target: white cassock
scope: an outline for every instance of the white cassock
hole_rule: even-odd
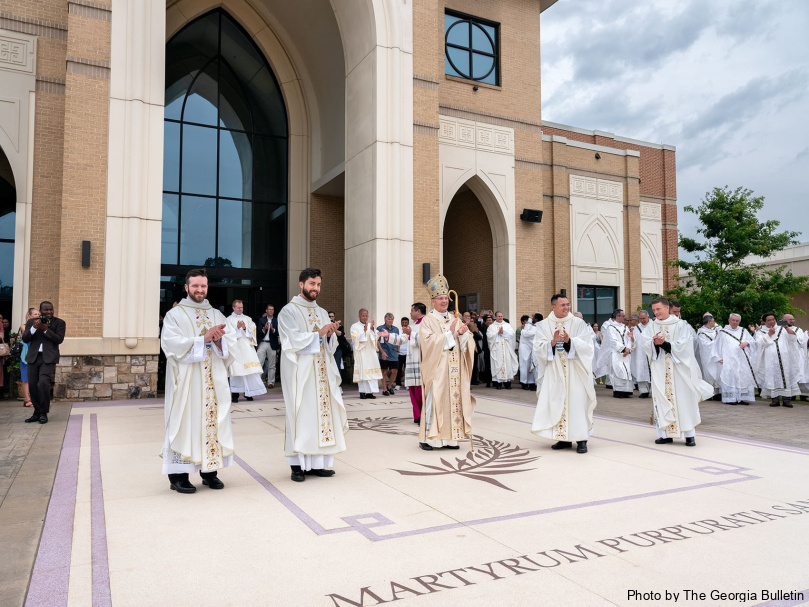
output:
[[[798,338],[797,342],[800,353],[799,359],[802,361],[802,377],[799,386],[802,396],[809,396],[809,332],[806,331],[800,328],[795,328]]]
[[[602,328],[602,335],[601,354],[606,365],[609,383],[615,392],[623,392],[631,394],[634,390],[634,383],[631,371],[631,355],[623,356],[623,351],[627,348],[632,348],[632,342],[627,334],[628,330],[625,324],[610,321],[606,329]]]
[[[211,472],[232,464],[234,445],[231,422],[231,401],[227,367],[231,360],[230,352],[235,344],[235,334],[228,328],[221,340],[221,349],[212,342],[204,343],[204,335],[210,328],[227,323],[223,314],[210,306],[207,300],[197,304],[186,297],[166,314],[161,335],[161,346],[167,358],[164,411],[166,430],[162,452],[164,474],[180,474],[198,471]]]
[[[711,355],[711,362],[718,367],[718,379],[720,383],[723,402],[728,403],[755,401],[755,395],[754,391],[758,384],[754,369],[758,354],[758,345],[754,336],[746,329],[740,326],[734,330],[728,325],[718,331]],[[743,349],[739,346],[746,341],[749,345]]]
[[[714,393],[713,387],[702,379],[695,356],[692,333],[687,322],[671,315],[665,320],[651,320],[648,329],[641,334],[640,343],[650,361],[654,420],[658,437],[663,438],[695,437],[695,428],[701,421],[699,410],[700,401],[711,398]],[[652,340],[657,333],[662,334],[670,345],[670,354],[663,347],[657,348]]]
[[[721,372],[721,368],[713,357],[713,353],[719,329],[719,327],[709,328],[703,325],[696,333],[697,337],[698,359],[702,373],[703,380],[710,384],[714,387],[716,395],[721,391],[719,376]]]
[[[597,333],[594,330],[592,338],[594,345],[593,372],[594,380],[607,375],[607,364],[606,357],[602,355],[602,347]]]
[[[643,325],[639,323],[632,331],[633,336],[630,368],[634,382],[638,383],[638,389],[641,394],[649,394],[651,388],[649,363],[645,353],[640,346],[639,337],[645,330],[648,330],[649,324]]]
[[[700,371],[700,377],[702,372],[700,365],[700,351],[698,345],[697,334],[695,328],[686,322],[686,324],[688,331],[692,338],[693,347],[695,356],[697,363],[697,369]]]
[[[358,321],[352,325],[350,331],[354,352],[354,361],[353,382],[358,384],[359,393],[379,393],[378,382],[382,377],[380,362],[378,356],[379,347],[376,331],[370,322],[365,324]]]
[[[592,330],[584,321],[569,314],[566,318],[558,319],[553,312],[538,324],[534,341],[534,350],[538,364],[538,377],[541,382],[531,432],[541,437],[559,441],[587,441],[593,430],[593,412],[597,403],[592,378],[592,365],[594,353]],[[556,350],[553,343],[553,333],[563,327],[570,337],[570,352]]]
[[[495,322],[487,329],[487,337],[490,351],[492,382],[504,383],[511,382],[519,370],[518,359],[516,353],[516,336],[514,330],[507,322]],[[499,333],[499,328],[503,328],[503,334]]]
[[[757,331],[756,339],[759,347],[758,356],[758,363],[755,368],[756,374],[763,398],[773,398],[781,397],[790,398],[801,395],[798,383],[802,378],[803,363],[798,346],[798,337],[787,332],[785,327],[776,326],[774,335],[770,337],[766,326]]]
[[[285,452],[289,466],[298,465],[304,470],[329,468],[333,466],[334,455],[346,451],[345,434],[348,430],[347,417],[341,394],[341,377],[333,355],[338,345],[336,334],[327,339],[318,335],[319,330],[330,322],[327,311],[297,294],[278,314],[278,329],[283,361],[281,365],[282,387],[286,413]]]
[[[531,321],[527,321],[525,327],[522,329],[519,347],[519,355],[520,383],[529,385],[537,383],[537,360],[534,351],[534,341],[537,328]]]
[[[251,397],[265,394],[267,390],[261,379],[262,368],[259,362],[256,350],[257,345],[256,332],[256,326],[250,317],[233,313],[226,319],[228,327],[233,330],[236,340],[232,350],[233,360],[229,368],[231,393],[242,393],[246,396]],[[239,321],[243,321],[247,328],[243,329],[237,327]]]

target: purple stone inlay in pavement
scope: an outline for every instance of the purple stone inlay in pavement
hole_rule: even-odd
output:
[[[33,570],[25,603],[26,607],[54,607],[67,605],[73,534],[73,529],[83,417],[79,415],[70,415],[67,426],[37,555]]]
[[[92,601],[93,607],[111,607],[112,603],[111,599],[105,515],[99,447],[97,420],[97,414],[92,414],[90,419],[91,439],[91,542],[92,564]]]

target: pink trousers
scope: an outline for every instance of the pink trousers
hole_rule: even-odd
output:
[[[409,386],[408,389],[413,409],[414,420],[420,419],[423,405],[422,400],[422,390],[421,386]]]

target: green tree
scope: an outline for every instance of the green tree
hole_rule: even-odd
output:
[[[773,220],[760,222],[756,215],[764,206],[764,197],[755,197],[752,191],[741,187],[732,190],[726,186],[709,191],[698,207],[687,206],[683,209],[698,216],[701,225],[697,230],[700,240],[680,235],[679,247],[695,256],[695,261],[680,260],[673,263],[689,278],[680,280],[678,286],[666,293],[680,301],[682,308],[682,317],[693,325],[698,325],[704,312],[712,312],[718,324],[725,324],[731,312],[741,314],[745,325],[757,323],[764,312],[774,312],[779,318],[782,313],[804,313],[790,306],[790,295],[809,289],[809,277],[795,277],[782,266],[774,270],[766,270],[762,264],[746,264],[744,259],[751,255],[767,258],[790,245],[797,244],[799,233],[791,231],[778,232],[780,222]]]

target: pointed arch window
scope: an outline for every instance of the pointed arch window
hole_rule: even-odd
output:
[[[169,41],[166,50],[166,78],[164,124],[164,182],[161,256],[164,276],[180,276],[190,267],[232,268],[227,279],[247,284],[286,284],[288,176],[288,125],[281,89],[269,65],[248,34],[221,8],[192,21]]]

